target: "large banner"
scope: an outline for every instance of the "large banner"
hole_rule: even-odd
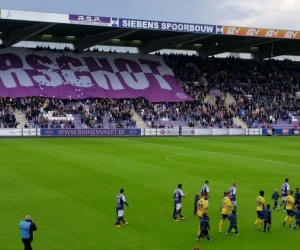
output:
[[[54,137],[52,136],[65,137],[77,137],[84,136],[82,137],[93,136],[97,137],[114,136],[119,136],[117,137],[124,136],[141,136],[141,129],[41,129],[40,131],[40,135],[43,136],[47,136]]]
[[[152,30],[173,31],[180,32],[199,33],[216,34],[217,28],[216,30],[216,25],[199,24],[183,23],[174,22],[152,21],[147,20],[129,19],[119,18],[119,27],[123,28],[144,29]]]
[[[34,51],[26,49],[16,48],[0,49],[0,97],[18,97],[33,96],[54,97],[64,99],[83,99],[92,97],[105,98],[134,98],[143,97],[153,102],[167,101],[176,102],[192,100],[180,87],[171,69],[167,66],[162,58],[155,55],[127,54],[88,52],[80,54],[74,54],[73,52],[63,53],[56,53],[48,51]]]

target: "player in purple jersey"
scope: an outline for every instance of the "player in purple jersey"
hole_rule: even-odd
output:
[[[209,181],[207,180],[205,180],[205,183],[201,189],[201,196],[206,195],[207,199],[205,201],[207,205],[208,208],[208,199],[210,199],[210,195],[209,191],[210,193],[209,186]]]
[[[233,206],[235,211],[237,211],[237,207],[236,194],[236,182],[233,182],[233,183],[229,190],[230,194],[230,198],[232,205]]]
[[[182,184],[178,184],[178,188],[175,190],[173,195],[174,201],[174,208],[173,217],[174,221],[180,221],[177,218],[179,215],[179,219],[182,220],[184,219],[184,217],[181,212],[182,211],[182,207],[181,202],[182,202],[182,198],[186,197],[186,193],[184,194],[182,190]]]
[[[285,183],[282,184],[281,192],[282,200],[280,204],[280,208],[283,204],[284,206],[284,212],[286,209],[286,202],[285,202],[289,192],[290,188],[289,184],[289,180],[287,177],[285,180]]]
[[[128,225],[128,222],[125,222],[124,217],[124,204],[129,207],[130,207],[126,200],[125,196],[124,195],[124,189],[120,189],[120,193],[117,196],[117,203],[116,207],[117,217],[115,225],[115,227],[120,227],[120,223],[122,220],[123,224],[124,225]]]

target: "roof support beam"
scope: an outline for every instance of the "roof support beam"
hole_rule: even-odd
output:
[[[296,54],[300,52],[300,46],[297,44],[295,44],[293,45],[275,46],[268,48],[265,47],[262,52],[261,56],[264,60],[264,58],[275,57],[283,55],[291,55]]]
[[[250,39],[244,40],[229,42],[230,43],[220,44],[216,44],[205,46],[203,46],[199,52],[201,55],[205,56],[209,56],[223,53],[228,52],[237,52],[237,51],[246,49],[246,48],[258,46],[264,44],[275,42],[281,40],[279,39],[273,39],[257,38],[253,39],[254,38]]]
[[[202,36],[198,34],[190,34],[186,35],[181,35],[179,36],[162,39],[153,40],[149,42],[148,42],[143,45],[139,47],[139,52],[142,53],[146,54],[152,52],[162,49],[171,47],[179,44],[183,44],[188,43],[193,41],[197,41],[208,37],[213,35]]]
[[[6,38],[3,41],[6,46],[11,46],[21,41],[25,40],[50,28],[56,25],[55,23],[36,23],[38,24],[31,25],[21,29],[13,31],[7,34]]]
[[[74,45],[75,49],[80,50],[81,50],[92,47],[96,45],[100,45],[105,43],[113,39],[116,39],[121,37],[138,31],[139,30],[127,29],[116,29],[118,30],[114,30],[88,36],[81,38],[77,39],[74,43]]]

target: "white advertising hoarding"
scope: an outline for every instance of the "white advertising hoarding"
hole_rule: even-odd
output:
[[[37,136],[37,129],[23,129],[23,136],[27,136],[25,137],[30,136]]]
[[[0,129],[0,136],[22,136],[22,129],[11,129],[8,128],[4,129]]]

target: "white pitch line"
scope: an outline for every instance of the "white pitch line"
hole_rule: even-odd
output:
[[[202,165],[191,164],[183,162],[172,160],[170,158],[183,155],[197,154],[195,153],[187,153],[185,154],[179,154],[171,155],[166,157],[166,160],[170,162],[184,165],[198,167],[211,168],[216,169],[220,169],[224,170],[224,167],[219,167]],[[230,169],[230,171],[235,171],[252,172],[268,173],[273,172],[271,173],[284,174],[300,174],[299,172],[279,172],[267,171],[263,171],[252,169],[247,170],[243,169]]]
[[[128,141],[133,142],[145,144],[157,146],[173,148],[188,150],[192,151],[196,151],[205,153],[221,155],[226,156],[243,158],[248,159],[264,161],[271,162],[279,164],[292,166],[300,168],[300,165],[292,164],[284,162],[277,161],[266,159],[251,157],[238,155],[222,153],[212,151],[208,151],[197,149],[193,149],[181,147],[168,145],[160,144],[156,143],[152,143],[140,141],[132,140],[128,139],[116,138],[118,140]]]

